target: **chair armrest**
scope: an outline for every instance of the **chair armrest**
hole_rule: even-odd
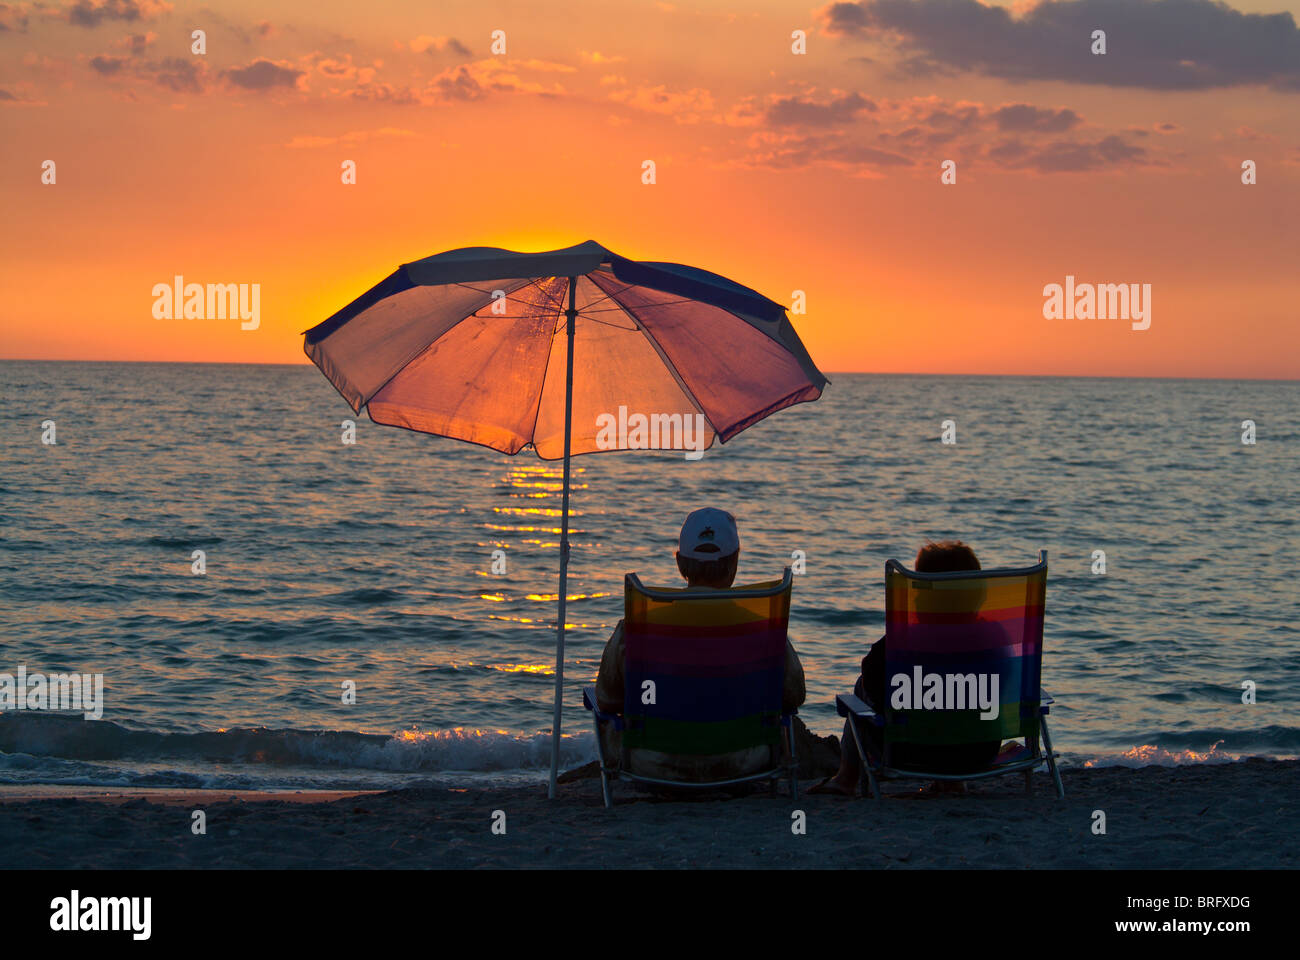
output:
[[[593,712],[596,718],[603,722],[613,722],[617,729],[622,729],[622,718],[617,714],[607,713],[599,709],[594,685],[583,686],[583,699],[584,707]]]
[[[836,696],[837,714],[843,717],[855,716],[861,719],[869,719],[875,712],[861,699],[853,694],[845,694]]]
[[[1055,702],[1053,698],[1040,688],[1040,697],[1039,701],[1040,713],[1043,716],[1050,715],[1050,705]]]

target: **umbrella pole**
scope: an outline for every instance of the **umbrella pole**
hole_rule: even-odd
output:
[[[557,638],[551,767],[548,794],[549,799],[555,798],[558,773],[562,715],[562,697],[565,644],[569,518],[572,401],[573,387],[573,357],[576,321],[576,277],[569,277],[569,301],[566,317],[567,334],[563,480]]]

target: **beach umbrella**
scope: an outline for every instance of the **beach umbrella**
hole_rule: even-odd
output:
[[[372,421],[479,444],[513,455],[530,445],[542,460],[564,460],[550,793],[554,797],[561,735],[571,456],[608,449],[683,448],[693,457],[787,406],[817,399],[827,381],[812,362],[781,305],[722,276],[679,264],[628,260],[590,241],[560,250],[527,253],[484,247],[455,249],[403,265],[376,286],[304,334],[304,350],[356,412],[365,407]]]

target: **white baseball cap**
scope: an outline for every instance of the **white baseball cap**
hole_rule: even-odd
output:
[[[704,560],[715,560],[735,554],[739,549],[739,539],[735,518],[728,512],[714,508],[703,508],[694,511],[688,515],[682,527],[679,539],[679,553],[683,556]]]

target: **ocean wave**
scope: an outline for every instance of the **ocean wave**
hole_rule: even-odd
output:
[[[0,716],[0,756],[23,756],[87,762],[176,760],[199,763],[237,763],[286,767],[436,773],[449,771],[488,772],[550,769],[551,738],[548,732],[526,734],[465,728],[431,731],[408,729],[388,735],[341,731],[311,731],[257,727],[190,733],[163,732],[131,729],[106,720],[92,721],[59,715],[10,713]],[[561,738],[561,764],[567,768],[595,759],[594,734],[586,731]]]

